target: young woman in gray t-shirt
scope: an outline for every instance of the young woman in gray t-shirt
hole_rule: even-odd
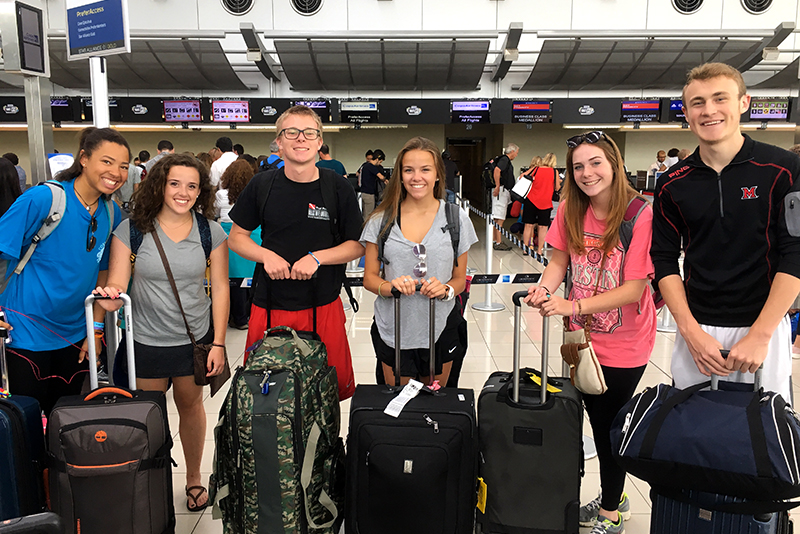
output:
[[[119,225],[112,240],[107,287],[97,288],[96,293],[114,298],[127,287],[131,278],[131,223],[144,235],[136,256],[135,271],[130,290],[133,308],[137,385],[138,389],[166,391],[171,380],[180,420],[179,429],[186,462],[186,493],[188,510],[194,512],[206,508],[209,496],[201,481],[200,469],[206,430],[206,416],[203,404],[203,386],[196,385],[193,370],[193,348],[153,236],[156,232],[166,255],[189,326],[198,343],[214,345],[208,356],[208,377],[222,373],[225,360],[225,343],[229,308],[228,251],[225,232],[218,223],[208,220],[211,242],[210,264],[211,300],[204,290],[206,259],[199,230],[200,218],[213,213],[214,195],[207,168],[192,156],[174,154],[165,156],[155,164],[133,197],[134,207],[130,218]],[[111,311],[120,307],[119,300],[100,300],[100,305]]]
[[[398,155],[384,198],[366,222],[361,239],[366,249],[364,287],[379,296],[374,304],[373,343],[387,383],[394,383],[395,344],[394,307],[390,297],[392,288],[396,288],[404,295],[401,299],[401,381],[404,385],[412,377],[430,383],[428,317],[429,299],[436,298],[444,301],[435,305],[436,380],[443,384],[447,382],[455,350],[459,343],[457,326],[463,320],[453,298],[464,290],[466,281],[467,250],[478,240],[468,215],[459,209],[460,232],[457,267],[454,263],[454,253],[445,213],[445,170],[439,149],[428,139],[417,137],[408,141]],[[378,255],[378,242],[384,229],[382,223],[386,215],[393,224],[384,246],[384,273]],[[421,283],[419,292],[414,288]]]

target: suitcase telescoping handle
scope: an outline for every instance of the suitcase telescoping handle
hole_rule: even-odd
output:
[[[89,360],[90,385],[92,390],[97,389],[99,385],[98,381],[97,366],[97,357],[95,343],[93,342],[94,328],[94,320],[93,305],[95,300],[107,299],[109,298],[91,294],[85,298],[85,310],[87,333],[89,340],[87,344]],[[128,368],[129,389],[136,390],[136,376],[134,351],[133,323],[132,318],[131,299],[126,293],[120,293],[119,296],[123,303],[123,315],[125,328]]]
[[[400,353],[401,349],[400,322],[400,302],[402,293],[398,289],[393,287],[392,292],[394,299],[395,353],[395,370],[394,368],[395,382],[394,387],[389,390],[393,392],[400,389],[401,371],[401,358]],[[429,365],[430,369],[430,384],[434,385],[435,375],[435,299],[431,298],[429,312],[429,339],[430,361]],[[419,283],[416,288],[417,293],[420,290],[421,286]]]
[[[754,391],[759,391],[761,387],[762,383],[762,379],[763,363],[758,369],[755,374],[754,379]],[[712,373],[711,378],[711,390],[717,390],[718,388],[720,376]],[[721,349],[720,352],[723,358],[726,359],[731,351],[725,349]]]
[[[513,385],[512,398],[514,402],[519,402],[520,368],[521,319],[521,311],[522,299],[528,296],[528,291],[518,291],[513,294],[512,298],[514,305],[514,326],[513,349]],[[547,400],[548,363],[549,343],[549,322],[548,317],[543,317],[542,338],[542,345],[541,352],[542,356],[541,369],[541,383],[540,400],[541,404],[545,404]]]
[[[4,328],[0,328],[0,386],[6,393],[10,393],[8,373],[8,368],[5,343],[8,336],[8,331]]]

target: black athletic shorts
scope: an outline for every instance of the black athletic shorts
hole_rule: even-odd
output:
[[[545,210],[537,208],[532,202],[525,200],[523,204],[524,207],[522,215],[522,221],[526,224],[536,224],[549,227],[551,223],[551,214],[552,208]]]
[[[451,362],[460,351],[461,343],[458,330],[459,323],[464,320],[460,313],[457,303],[449,316],[444,330],[435,344],[436,365],[435,374],[439,376],[442,372],[443,363]],[[416,378],[430,376],[430,352],[429,348],[401,350],[401,376]],[[395,349],[384,342],[380,335],[374,319],[371,329],[372,340],[378,360],[386,364],[394,369],[395,361]]]

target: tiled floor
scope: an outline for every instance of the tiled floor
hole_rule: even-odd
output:
[[[479,312],[470,308],[467,313],[469,347],[460,382],[461,387],[472,388],[478,393],[488,375],[495,370],[512,370],[513,320],[511,294],[527,288],[517,285],[491,285],[491,301],[505,305],[504,310],[497,312]],[[374,295],[356,287],[355,295],[360,304],[360,311],[354,315],[351,311],[347,312],[347,326],[357,383],[374,383],[375,358],[369,333]],[[185,507],[183,454],[179,438],[176,432],[173,454],[179,466],[174,475],[175,508],[177,513],[177,534],[216,534],[222,532],[222,521],[212,519],[210,508],[199,514],[188,512]],[[625,526],[627,534],[646,534],[649,530],[650,499],[648,484],[629,476],[625,487],[631,499],[633,517]],[[669,364],[674,335],[659,332],[653,354],[638,389],[670,381]],[[541,360],[542,318],[532,309],[523,307],[523,334],[521,342],[522,364],[539,367]],[[490,273],[540,272],[542,266],[515,249],[507,252],[495,252]],[[211,470],[211,459],[214,447],[212,432],[224,394],[223,390],[213,399],[207,396],[204,402],[208,419],[205,454],[202,464],[203,477],[206,481]],[[561,373],[561,360],[558,353],[562,328],[559,321],[551,320],[549,324],[550,334],[548,366],[551,373]],[[595,497],[599,487],[599,469],[596,458],[586,462],[586,474],[582,482],[581,495],[583,503]],[[472,247],[468,265],[479,273],[485,273],[486,258],[483,244],[485,233],[482,220],[474,219],[481,242]],[[232,369],[240,364],[244,348],[245,332],[229,329],[227,343]],[[486,301],[485,286],[473,286],[469,304]],[[349,406],[349,400],[342,403],[342,435],[346,434]],[[170,397],[171,428],[177,428],[177,411]],[[800,372],[799,361],[794,363],[794,374]],[[587,421],[584,428],[586,432],[591,432]],[[795,385],[795,399],[800,392]]]

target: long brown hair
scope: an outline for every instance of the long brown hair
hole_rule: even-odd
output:
[[[163,206],[166,184],[170,171],[173,167],[180,166],[192,168],[198,171],[200,193],[193,206],[193,210],[208,217],[214,213],[215,190],[210,181],[209,171],[203,163],[193,156],[181,154],[169,154],[160,159],[151,169],[132,197],[134,207],[131,213],[132,223],[143,233],[154,231],[154,221]]]
[[[407,193],[402,181],[402,171],[403,159],[408,152],[415,150],[421,150],[431,154],[435,165],[437,179],[434,189],[434,195],[436,199],[443,199],[445,194],[445,169],[440,149],[429,139],[422,137],[414,137],[408,141],[400,151],[395,161],[394,169],[385,190],[383,199],[379,206],[372,213],[369,218],[382,217],[385,212],[389,214],[387,226],[395,221],[401,202],[406,198]],[[380,232],[384,232],[385,228],[381,228]]]
[[[241,158],[231,163],[222,175],[220,184],[221,188],[228,191],[228,202],[231,206],[237,201],[239,196],[245,187],[255,174],[251,165],[246,159]]]
[[[604,133],[594,145],[602,150],[613,171],[610,200],[608,208],[608,214],[605,220],[606,227],[602,237],[602,246],[605,253],[609,253],[619,244],[619,229],[629,202],[634,196],[641,196],[631,187],[625,172],[622,156],[615,142]],[[574,179],[573,162],[573,153],[576,147],[568,150],[567,155],[565,176],[562,189],[562,201],[564,205],[564,218],[567,231],[567,242],[568,250],[580,254],[585,254],[584,237],[584,219],[591,199],[579,188]]]

